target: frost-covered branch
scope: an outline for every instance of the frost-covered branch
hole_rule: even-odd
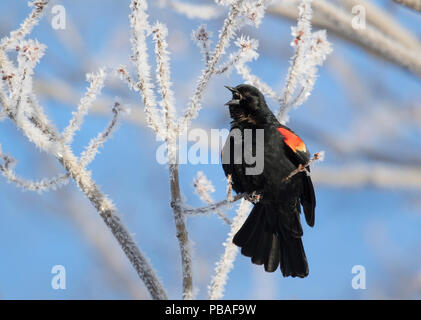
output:
[[[215,70],[215,74],[221,74],[230,70],[234,67],[245,64],[245,63],[249,62],[258,58],[257,48],[258,46],[258,41],[254,39],[250,39],[249,37],[242,36],[236,39],[235,44],[239,49],[234,53],[230,54],[228,60],[221,65]]]
[[[297,106],[303,103],[310,94],[314,84],[318,66],[322,64],[325,59],[327,54],[331,53],[331,48],[324,31],[320,31],[312,34],[311,29],[312,7],[312,0],[302,0],[299,6],[299,13],[297,27],[292,27],[292,34],[295,40],[290,44],[296,48],[294,57],[292,59],[292,63],[289,69],[283,95],[282,104],[278,116],[278,120],[282,122],[287,122],[287,114],[289,109],[293,106]],[[301,88],[299,93],[294,100],[293,97],[299,85]]]
[[[210,49],[212,33],[208,31],[207,32],[206,26],[207,25],[201,24],[197,30],[193,30],[192,34],[192,38],[200,49],[204,57],[204,60],[206,64],[209,62],[210,58]]]
[[[307,53],[305,60],[305,69],[303,68],[302,74],[301,85],[302,87],[298,95],[288,105],[284,105],[280,115],[280,119],[285,120],[285,116],[287,112],[288,108],[295,106],[299,106],[305,102],[309,96],[314,86],[316,80],[317,74],[317,67],[322,65],[327,56],[332,50],[329,42],[327,41],[326,32],[325,30],[320,30],[311,35],[311,45]]]
[[[177,130],[174,118],[175,110],[173,93],[171,89],[169,59],[169,54],[167,51],[167,44],[166,39],[167,33],[167,29],[164,25],[157,23],[152,30],[155,43],[155,50],[157,61],[157,77],[160,93],[162,100],[160,104],[162,108],[164,121],[166,128],[165,140],[167,144],[168,158],[170,164],[169,169],[171,197],[171,203],[181,203],[182,201],[178,174],[179,176],[178,166],[176,157],[177,151]],[[193,299],[193,282],[192,267],[191,248],[185,223],[185,218],[184,213],[180,210],[178,206],[173,206],[173,210],[178,240],[181,254],[183,278],[183,299],[189,300]]]
[[[32,32],[33,28],[37,25],[44,11],[44,9],[48,4],[49,0],[35,0],[27,3],[28,5],[34,8],[30,14],[24,21],[20,26],[20,28],[11,32],[9,37],[3,38],[0,44],[0,50],[4,51],[5,50],[13,50],[18,43],[20,41]]]
[[[131,91],[132,90],[136,92],[140,90],[139,89],[138,85],[135,81],[131,76],[127,70],[125,66],[121,65],[120,67],[116,69],[116,75],[119,76],[122,81],[126,82],[126,83]]]
[[[419,53],[415,50],[406,46],[401,42],[391,38],[381,31],[370,25],[366,25],[365,29],[361,30],[352,27],[352,20],[354,16],[341,8],[331,3],[324,0],[318,0],[313,3],[314,10],[319,14],[317,21],[319,26],[326,28],[335,33],[347,39],[364,47],[370,51],[398,65],[407,69],[415,74],[419,77],[421,76],[421,62],[419,58]],[[421,47],[419,41],[414,45],[419,48]]]
[[[368,23],[363,30],[353,28],[352,20],[356,17],[350,13],[348,2],[352,0],[340,0],[341,3],[346,2],[347,7],[346,10],[339,6],[324,0],[318,0],[313,3],[314,11],[312,22],[313,25],[328,30],[330,34],[334,34],[350,42],[363,48],[367,51],[406,69],[420,77],[421,73],[421,63],[418,57],[421,46],[420,42],[414,34],[400,24],[401,28],[395,27],[399,24],[396,20],[392,23],[384,19],[378,19],[378,9],[373,2],[366,2],[371,5],[367,7],[367,21],[369,22],[375,18],[375,26]],[[293,20],[297,20],[296,4],[299,0],[292,1],[280,1],[273,4],[268,10],[269,13],[277,17],[286,18]],[[354,1],[357,2],[365,6],[366,1]],[[373,7],[376,8],[374,15],[372,12]]]
[[[242,76],[246,83],[254,86],[258,88],[262,93],[271,98],[275,100],[281,105],[282,103],[282,98],[273,88],[251,72],[250,68],[247,65],[240,63],[235,66],[235,67],[238,74]]]
[[[401,4],[407,7],[417,11],[421,12],[421,0],[392,0],[395,2],[399,4]]]
[[[234,66],[238,74],[242,76],[246,83],[256,86],[262,93],[278,102],[281,106],[279,112],[278,119],[283,122],[287,122],[287,113],[292,106],[297,106],[303,103],[309,96],[313,88],[316,79],[318,66],[322,65],[326,57],[331,51],[330,43],[327,40],[325,31],[311,32],[311,21],[312,11],[311,6],[312,0],[302,0],[299,6],[299,14],[297,27],[292,28],[292,33],[294,37],[292,44],[296,48],[292,63],[288,73],[286,84],[282,96],[280,95],[266,83],[257,76],[253,74],[246,63],[258,58],[257,48],[258,44],[256,40],[243,37],[238,38],[235,43],[239,48],[236,52],[231,54],[228,60],[214,70],[214,74],[220,74],[228,71]],[[258,24],[259,18],[254,18],[263,15],[258,11],[264,8],[265,1],[258,1],[254,3],[247,2],[242,6],[241,11],[244,16],[249,17],[249,21],[254,21]],[[299,87],[298,94],[294,95]]]
[[[213,300],[222,298],[224,294],[225,287],[228,277],[228,273],[232,270],[234,261],[238,252],[238,248],[232,241],[234,236],[238,231],[241,227],[250,211],[251,203],[243,199],[240,204],[235,217],[231,225],[231,229],[226,240],[223,245],[225,248],[224,252],[220,260],[216,265],[215,274],[211,281],[209,288],[209,299]]]
[[[175,115],[174,94],[171,88],[172,85],[171,80],[169,60],[169,53],[167,50],[168,45],[166,39],[168,32],[166,26],[160,23],[156,23],[152,30],[155,43],[155,51],[157,63],[157,68],[156,72],[159,89],[159,92],[162,98],[160,104],[162,108],[164,121],[166,126],[166,134],[165,138],[169,146],[175,147],[177,135],[175,125]],[[168,155],[170,163],[175,163],[175,154],[176,150],[169,149],[169,155]]]
[[[69,179],[69,174],[63,174],[52,178],[46,179],[39,181],[34,181],[26,180],[22,178],[17,176],[13,170],[13,166],[16,164],[16,160],[7,155],[3,154],[0,146],[0,157],[3,161],[3,164],[0,163],[0,170],[2,175],[10,182],[15,184],[25,190],[32,191],[36,191],[40,193],[45,191],[54,190],[68,183]]]
[[[171,205],[173,209],[177,233],[176,234],[179,244],[181,252],[183,277],[183,299],[188,300],[193,299],[193,284],[192,267],[191,248],[185,223],[185,213],[182,209],[183,202],[182,201],[179,180],[179,172],[177,164],[169,164],[170,174]]]
[[[103,146],[106,141],[111,137],[116,128],[122,109],[119,102],[115,102],[113,109],[112,107],[113,116],[109,123],[103,132],[99,133],[95,138],[91,140],[89,144],[86,148],[82,153],[79,162],[81,166],[85,167],[92,162],[99,151],[99,148]]]
[[[192,120],[197,116],[199,111],[201,108],[201,99],[211,77],[218,72],[219,74],[222,70],[218,70],[217,65],[229,45],[230,41],[240,27],[245,24],[250,24],[258,27],[264,15],[266,6],[269,1],[265,0],[252,0],[248,1],[242,0],[235,0],[231,1],[218,1],[222,5],[230,5],[230,10],[222,28],[219,33],[218,41],[213,51],[212,52],[205,69],[200,77],[194,94],[179,124],[178,131],[183,132],[189,125]],[[233,55],[229,60],[236,59]],[[253,50],[249,50],[248,52],[253,52]],[[230,68],[226,68],[225,71],[229,69]]]
[[[323,15],[324,19],[336,27],[337,32],[341,32],[352,40],[360,42],[365,46],[389,60],[397,64],[406,68],[421,77],[421,61],[419,58],[419,52],[408,48],[387,36],[384,33],[369,25],[368,24],[364,30],[354,29],[352,26],[352,22],[353,16],[334,5],[324,0],[317,0],[313,5],[315,9]]]
[[[227,176],[227,198],[228,200],[232,200],[233,198],[233,193],[232,195],[233,189],[233,183],[232,176],[233,175],[229,174]]]
[[[238,74],[242,76],[246,83],[254,86],[258,88],[262,93],[271,98],[275,100],[280,104],[282,103],[282,98],[266,83],[258,77],[256,75],[252,74],[250,68],[245,64],[258,58],[257,47],[258,49],[258,41],[256,40],[243,37],[239,37],[235,43],[239,49],[236,53],[230,55],[230,60],[221,66],[215,73],[222,73],[228,70],[233,67],[235,68]]]
[[[406,27],[396,20],[391,11],[389,14],[387,5],[384,8],[372,1],[368,0],[340,0],[339,4],[346,8],[347,11],[352,13],[356,9],[361,9],[361,5],[365,10],[365,17],[367,22],[370,26],[375,27],[384,34],[392,38],[399,43],[411,49],[419,51],[421,50],[421,45],[417,35],[413,32],[416,30],[411,30]]]
[[[78,159],[74,156],[69,147],[65,147],[60,161],[65,168],[79,187],[85,194],[94,206],[119,243],[128,258],[147,288],[153,299],[167,299],[166,294],[154,270],[147,259],[136,244],[133,238],[121,221],[115,207],[110,199],[105,195],[101,191],[92,179],[89,172],[78,163]]]
[[[208,204],[212,204],[214,201],[211,196],[210,193],[216,192],[215,191],[215,189],[211,181],[209,181],[203,172],[199,171],[196,177],[193,182],[193,185],[197,194],[199,195],[200,199]],[[231,220],[226,216],[226,214],[219,209],[217,209],[216,212],[220,219],[221,218],[226,224],[230,225],[231,224]],[[232,200],[232,194],[231,197],[227,197],[228,200]],[[232,186],[231,189],[232,191]]]
[[[138,81],[137,85],[143,97],[143,100],[147,123],[154,131],[158,135],[162,138],[165,137],[165,132],[163,124],[156,108],[156,98],[153,90],[154,86],[150,78],[150,72],[151,68],[148,62],[148,58],[146,38],[151,32],[151,28],[148,21],[148,16],[146,12],[148,6],[146,0],[132,0],[130,7],[131,11],[130,20],[132,34],[131,38],[132,50],[133,54],[132,59],[133,63],[136,68],[137,72]]]
[[[90,85],[85,95],[81,100],[78,107],[76,112],[73,112],[73,116],[68,125],[64,130],[62,135],[62,139],[64,144],[68,144],[72,143],[76,131],[80,130],[84,118],[87,114],[89,109],[97,98],[101,91],[104,86],[105,79],[107,75],[105,69],[101,68],[97,73],[87,74],[87,80],[89,81]]]
[[[286,182],[292,178],[295,175],[301,172],[305,172],[308,174],[310,173],[305,169],[308,168],[313,162],[318,161],[323,161],[324,159],[324,155],[325,155],[324,151],[320,151],[320,152],[315,153],[311,159],[306,163],[304,165],[300,164],[299,164],[297,169],[293,170],[288,176],[283,179]]]
[[[238,28],[240,23],[238,17],[240,14],[240,7],[244,0],[237,0],[232,3],[227,19],[226,17],[223,27],[219,34],[219,39],[217,45],[213,51],[204,71],[200,77],[194,94],[179,124],[178,131],[183,132],[189,125],[192,120],[197,116],[200,109],[202,96],[207,86],[209,81],[215,70],[216,66],[228,45],[230,40],[233,36]]]
[[[204,215],[216,210],[219,209],[230,207],[233,203],[243,198],[248,195],[245,193],[240,193],[242,194],[238,194],[231,199],[227,199],[217,202],[215,202],[204,207],[194,208],[187,206],[182,207],[183,212],[188,215]]]

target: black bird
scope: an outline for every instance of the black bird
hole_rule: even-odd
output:
[[[306,221],[309,226],[314,226],[316,201],[312,182],[307,172],[300,172],[287,179],[290,174],[301,165],[307,164],[310,159],[310,155],[303,141],[290,129],[279,122],[269,108],[262,93],[256,88],[250,85],[242,84],[234,88],[227,87],[232,93],[232,99],[227,103],[232,120],[230,134],[223,149],[222,156],[223,168],[226,176],[231,175],[233,189],[238,193],[248,193],[257,192],[262,195],[261,200],[255,204],[245,223],[233,238],[233,243],[241,248],[241,253],[251,258],[252,263],[260,265],[264,264],[265,271],[274,272],[279,265],[284,277],[290,276],[305,278],[309,272],[308,265],[302,242],[303,231],[300,221],[301,205],[303,208]],[[257,175],[246,171],[258,167],[257,163],[259,158],[259,143],[263,143],[263,168]],[[245,156],[250,152],[257,157],[256,163],[251,163]],[[259,134],[257,129],[262,129],[264,141],[258,142]],[[251,132],[252,139],[247,139],[247,131]],[[241,132],[240,139],[234,133]],[[310,171],[309,166],[306,170]]]

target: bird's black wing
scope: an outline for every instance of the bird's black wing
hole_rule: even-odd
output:
[[[308,163],[310,159],[310,155],[303,141],[290,129],[284,126],[277,127],[277,129],[283,138],[285,152],[289,160],[295,164],[298,168],[299,163],[303,165]],[[303,207],[306,221],[309,226],[314,226],[315,220],[315,211],[316,201],[313,184],[310,176],[304,172],[296,174],[301,180],[301,185],[300,202]],[[307,171],[310,172],[310,167],[307,167]]]

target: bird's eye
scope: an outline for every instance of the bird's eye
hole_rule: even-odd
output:
[[[233,98],[237,100],[240,100],[241,98],[241,97],[240,93],[236,92],[233,93]]]

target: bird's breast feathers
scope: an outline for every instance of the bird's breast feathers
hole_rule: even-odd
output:
[[[288,145],[296,154],[297,151],[306,152],[306,147],[303,141],[295,134],[286,128],[278,127],[277,129],[282,136],[284,137],[283,140],[287,146]]]

